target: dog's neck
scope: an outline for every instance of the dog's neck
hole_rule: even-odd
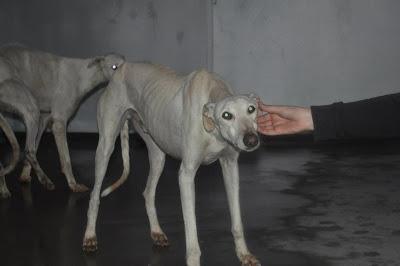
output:
[[[78,90],[80,95],[83,96],[85,95],[99,86],[99,85],[107,82],[107,78],[106,78],[100,65],[99,64],[90,68],[87,68],[88,60],[89,59],[75,59],[80,61],[78,63],[81,70],[80,72],[79,70],[79,81],[80,79]]]

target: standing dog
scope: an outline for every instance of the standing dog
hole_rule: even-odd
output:
[[[121,132],[122,140],[126,148],[128,124],[126,120],[132,118],[134,127],[147,144],[150,163],[150,171],[146,187],[143,194],[145,199],[152,237],[156,245],[168,245],[168,240],[158,222],[155,205],[155,195],[156,187],[164,165],[166,153],[182,160],[179,172],[179,181],[186,238],[187,266],[200,266],[200,250],[197,235],[195,208],[195,189],[194,181],[196,172],[201,164],[209,164],[219,159],[222,168],[232,220],[232,230],[236,247],[236,252],[243,265],[259,265],[258,261],[249,251],[246,244],[242,224],[239,202],[239,181],[238,158],[240,151],[252,151],[260,145],[256,129],[256,114],[257,104],[255,96],[234,96],[228,85],[215,75],[204,70],[194,72],[187,76],[180,76],[171,70],[160,66],[144,63],[129,64],[125,63],[114,75],[99,101],[97,117],[100,137],[95,160],[95,184],[91,195],[88,212],[88,220],[83,243],[83,249],[90,252],[98,248],[95,229],[100,197],[101,186],[117,135]],[[129,161],[127,148],[123,149],[124,165]],[[110,189],[103,194],[109,193]]]
[[[66,136],[67,122],[76,111],[82,99],[97,86],[109,80],[114,72],[125,61],[122,56],[112,54],[88,59],[67,58],[14,45],[0,47],[0,105],[6,107],[6,110],[0,109],[0,111],[9,111],[21,116],[25,124],[27,133],[27,158],[21,176],[21,181],[29,181],[31,169],[33,167],[41,183],[49,189],[54,188],[53,182],[42,172],[36,159],[36,151],[42,135],[48,124],[52,123],[52,130],[59,153],[62,170],[72,191],[77,192],[88,190],[85,186],[76,183],[72,170]],[[30,106],[23,106],[23,102],[30,102]]]

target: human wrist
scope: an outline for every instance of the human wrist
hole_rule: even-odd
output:
[[[314,129],[314,124],[311,109],[310,107],[305,107],[304,110],[304,118],[303,123],[304,121],[304,127],[305,131],[313,131]]]

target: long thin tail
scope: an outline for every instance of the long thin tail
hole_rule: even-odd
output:
[[[113,191],[123,184],[127,179],[130,171],[130,167],[129,148],[129,126],[128,124],[129,120],[126,120],[123,126],[120,134],[121,146],[122,155],[123,161],[123,172],[120,178],[110,186],[108,187],[101,193],[101,197],[104,197],[108,195]]]
[[[12,159],[9,165],[6,167],[0,170],[0,176],[5,175],[12,171],[14,169],[18,162],[20,157],[20,147],[13,131],[7,120],[5,119],[3,115],[0,114],[0,127],[3,131],[6,137],[10,143],[12,148],[12,155],[13,153]]]

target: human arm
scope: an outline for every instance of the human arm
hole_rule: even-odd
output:
[[[260,111],[257,120],[259,128],[259,132],[266,135],[279,135],[300,133],[312,130],[315,141],[346,139],[369,138],[400,138],[400,93],[397,93],[349,103],[344,103],[340,102],[328,105],[318,106],[311,106],[311,108],[287,106],[268,106],[259,101],[259,107]]]

